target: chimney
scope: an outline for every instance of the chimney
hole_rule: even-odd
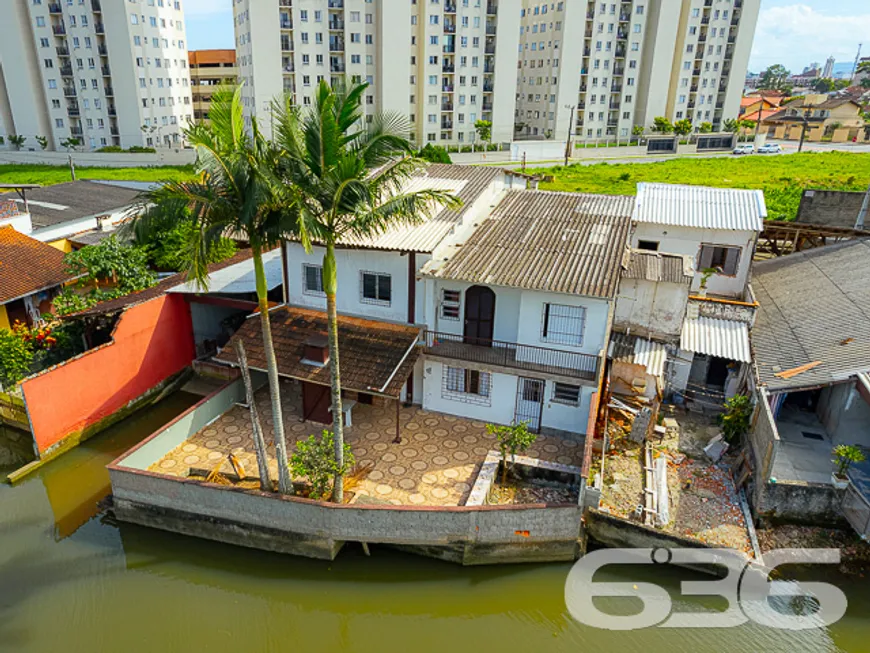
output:
[[[325,366],[329,362],[328,339],[326,333],[319,333],[309,336],[306,340],[304,346],[302,362],[311,365],[321,367]]]

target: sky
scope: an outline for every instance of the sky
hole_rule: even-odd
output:
[[[763,0],[749,66],[750,71],[757,72],[773,64],[782,64],[793,72],[799,72],[812,62],[824,63],[828,56],[834,56],[838,63],[850,62],[854,60],[859,42],[864,41],[863,55],[870,56],[870,2],[866,0]],[[234,48],[232,0],[186,0],[185,6],[189,49]],[[395,3],[408,0],[389,0]]]

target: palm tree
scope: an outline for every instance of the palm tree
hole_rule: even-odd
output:
[[[363,119],[362,100],[367,84],[358,84],[346,90],[342,84],[333,89],[323,80],[317,89],[313,106],[302,111],[291,105],[289,99],[273,107],[276,144],[281,150],[280,174],[286,181],[303,246],[310,252],[312,241],[325,247],[322,271],[323,285],[327,300],[327,310],[332,412],[334,423],[335,461],[339,470],[343,467],[343,428],[336,297],[337,289],[335,246],[344,237],[368,237],[379,234],[396,224],[414,224],[422,221],[438,206],[457,207],[461,202],[445,191],[425,190],[403,193],[406,182],[425,164],[412,156],[412,147],[403,135],[409,132],[409,121],[397,115],[375,115],[367,125]],[[334,478],[333,501],[343,502],[343,478],[338,472]]]
[[[132,225],[138,240],[148,240],[148,230],[161,230],[182,220],[190,220],[195,226],[186,252],[187,274],[203,288],[207,287],[209,254],[228,232],[244,237],[251,246],[272,406],[279,492],[286,494],[292,493],[292,482],[288,464],[277,365],[268,316],[267,288],[262,255],[295,230],[286,207],[291,204],[286,187],[275,175],[279,153],[263,135],[254,120],[249,134],[245,129],[240,88],[225,87],[217,90],[213,96],[210,111],[210,124],[195,124],[185,129],[185,138],[197,151],[197,178],[191,181],[171,182],[144,193],[140,199],[146,211]]]

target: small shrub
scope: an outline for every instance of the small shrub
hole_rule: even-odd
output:
[[[32,342],[24,339],[21,334],[3,328],[0,332],[0,386],[7,390],[11,390],[15,385],[29,374],[34,358],[34,351]]]
[[[433,163],[450,164],[452,161],[447,151],[444,147],[436,146],[431,143],[426,143],[428,144],[416,153],[416,156],[425,160]]]
[[[349,445],[344,443],[344,464],[340,468],[335,460],[334,441],[334,434],[328,430],[323,430],[319,438],[313,435],[306,440],[297,443],[296,450],[289,462],[291,473],[296,476],[306,477],[312,485],[312,498],[322,499],[327,497],[330,489],[330,481],[333,476],[343,476],[355,466],[355,460]]]
[[[628,172],[623,172],[618,176],[618,180],[621,181],[625,182],[630,181],[632,175]]]
[[[852,464],[866,461],[866,456],[860,448],[854,445],[841,444],[835,447],[832,452],[835,456],[834,462],[837,466],[835,476],[842,478],[846,478],[847,471]]]
[[[752,408],[749,397],[745,395],[736,395],[725,402],[725,412],[720,418],[720,422],[725,440],[730,444],[735,444],[749,430]]]
[[[528,449],[537,439],[537,434],[528,431],[528,422],[523,422],[508,426],[487,424],[486,427],[487,432],[496,436],[502,457],[503,468],[502,483],[506,483],[508,464],[507,455],[510,454],[512,463],[517,453],[521,453]]]
[[[123,148],[119,146],[115,145],[111,145],[109,146],[105,146],[100,148],[95,151],[101,153],[120,153],[124,152]]]
[[[127,151],[131,153],[156,153],[156,149],[151,147],[135,146],[131,146]]]

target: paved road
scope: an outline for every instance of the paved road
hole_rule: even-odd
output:
[[[650,163],[671,160],[677,158],[709,158],[736,157],[729,152],[716,152],[718,153],[698,154],[661,155],[604,158],[596,158],[584,159],[576,158],[571,160],[571,164],[577,164],[587,166],[602,163],[613,164]],[[859,153],[870,153],[870,144],[818,143],[804,143],[802,152],[817,152],[840,151]],[[769,140],[768,143],[778,143],[782,146],[784,151],[780,154],[750,155],[753,156],[779,156],[797,153],[798,143],[791,141],[779,141]],[[563,165],[563,161],[545,161],[543,162],[527,162],[527,168],[549,168]],[[507,168],[519,168],[523,164],[516,162],[505,162],[497,164]]]

